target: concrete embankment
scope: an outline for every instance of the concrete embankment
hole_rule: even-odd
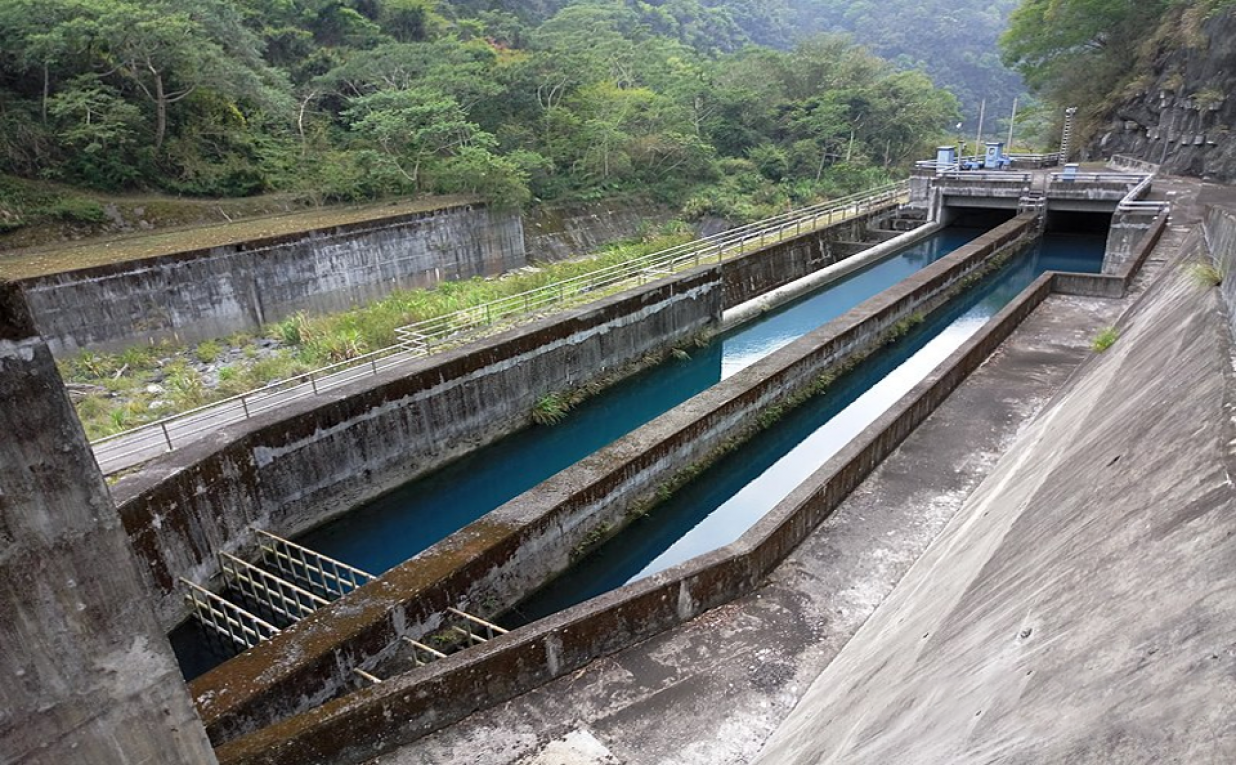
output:
[[[401,288],[429,287],[446,280],[498,274],[527,264],[519,214],[494,210],[481,205],[467,204],[232,244],[33,277],[22,282],[39,330],[57,356],[82,348],[111,349],[162,339],[193,342],[256,329],[299,311],[322,313],[344,310]]]
[[[436,547],[386,574],[378,584],[322,611],[195,682],[193,688],[216,742],[258,727],[319,696],[324,685],[341,686],[354,662],[385,652],[402,630],[417,636],[440,625],[445,606],[473,603],[511,604],[568,566],[574,551],[622,525],[650,499],[743,438],[767,416],[811,388],[817,378],[880,343],[888,331],[914,313],[932,308],[1000,253],[1022,246],[1034,233],[1034,221],[1026,216],[1004,225],[828,325],[708,391],[510,503]],[[241,763],[255,756],[317,759],[340,757],[342,748],[354,753],[383,740],[381,730],[370,743],[325,743],[337,724],[369,729],[389,714],[407,722],[394,736],[419,735],[479,706],[526,690],[600,655],[663,629],[751,588],[814,525],[813,510],[781,517],[773,530],[763,526],[746,552],[724,550],[514,633],[497,651],[475,650],[436,663],[414,678],[399,677],[237,742],[227,756]],[[856,455],[828,495],[836,500],[929,412],[932,404],[921,404]],[[1031,307],[1029,302],[1000,323],[1009,332]],[[971,347],[970,363],[977,365],[991,345]],[[969,367],[943,383],[934,395],[963,379]],[[1050,280],[1040,283],[1038,300],[1050,290]],[[341,606],[347,609],[346,620],[331,614]],[[332,630],[339,646],[328,649]],[[245,678],[261,676],[263,687]],[[279,659],[295,654],[297,663]],[[287,734],[303,743],[288,743]]]
[[[1220,290],[1196,283],[1178,257],[1119,325],[1120,339],[1088,363],[1007,455],[883,604],[810,689],[797,710],[770,742],[759,762],[780,765],[799,763],[1138,762],[1229,762],[1236,758],[1236,741],[1227,709],[1235,693],[1236,596],[1230,577],[1236,561],[1236,523],[1232,515],[1232,341]],[[1231,262],[1232,218],[1213,212],[1208,225],[1219,262]]]

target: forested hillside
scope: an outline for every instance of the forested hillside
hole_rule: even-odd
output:
[[[1236,0],[1146,0],[1138,3],[1095,0],[1024,0],[1012,16],[1011,24],[1002,41],[1005,59],[1024,73],[1027,83],[1058,109],[1077,105],[1082,136],[1090,141],[1091,155],[1129,154],[1165,166],[1170,171],[1236,181],[1236,147],[1231,139],[1232,124],[1236,124],[1236,100],[1229,97],[1236,85]]]
[[[671,0],[664,2],[513,0],[505,2],[406,0],[7,0],[0,4],[0,173],[108,190],[153,189],[186,195],[237,196],[273,191],[301,192],[321,201],[347,201],[418,192],[477,192],[501,203],[520,204],[532,199],[594,198],[637,189],[684,207],[689,214],[719,213],[737,218],[868,185],[909,160],[957,118],[956,101],[918,72],[900,70],[840,37],[811,37],[784,51],[767,46],[792,39],[790,6],[749,0]],[[6,226],[22,225],[10,210]]]
[[[790,0],[793,27],[811,32],[847,32],[858,42],[902,68],[922,70],[930,76],[937,86],[948,89],[960,98],[967,124],[977,123],[981,101],[987,100],[986,125],[989,130],[1010,116],[1013,99],[1022,95],[1021,104],[1025,108],[1024,86],[1017,74],[1002,63],[997,43],[1018,0],[964,0],[958,3],[937,0]]]

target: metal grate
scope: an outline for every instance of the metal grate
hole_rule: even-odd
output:
[[[187,587],[188,591],[186,598],[192,609],[194,617],[208,630],[230,641],[241,649],[251,648],[259,643],[269,639],[278,633],[279,629],[273,625],[235,604],[183,578],[179,581]]]
[[[306,589],[328,600],[334,600],[377,578],[367,572],[324,555],[263,530],[256,529],[264,563]]]

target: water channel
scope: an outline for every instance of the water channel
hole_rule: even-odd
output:
[[[845,277],[719,337],[686,360],[673,359],[623,381],[581,404],[559,425],[529,427],[410,483],[298,538],[299,543],[378,575],[401,563],[534,486],[731,375],[838,316],[982,234],[983,228],[949,228],[895,255]],[[713,532],[700,530],[674,546],[666,541],[678,527],[698,525],[685,519],[702,514],[704,505],[684,500],[693,510],[678,511],[679,500],[658,509],[655,520],[631,528],[658,527],[647,539],[631,540],[635,533],[624,533],[585,562],[609,571],[611,563],[598,563],[623,548],[666,551],[668,562],[708,544]],[[633,554],[606,575],[589,575],[591,583],[577,594],[554,595],[561,584],[550,585],[541,596],[551,611],[626,582],[648,566],[664,566],[650,558],[633,569],[640,556]],[[187,623],[172,633],[172,642],[187,680],[200,675],[228,657],[205,644],[194,624]],[[1072,259],[1040,254],[1037,261],[1051,267],[1075,269]],[[703,528],[726,525],[727,509]],[[541,612],[540,606],[529,604],[520,611],[531,616]],[[699,489],[693,484],[683,495],[693,495]],[[922,335],[922,328],[905,340]]]
[[[1036,247],[934,314],[897,342],[877,352],[829,388],[722,460],[628,527],[519,606],[502,621],[512,628],[555,612],[733,542],[824,463],[917,384],[1041,274],[1048,270],[1098,273],[1101,269],[1106,237],[1099,235],[1049,235]]]

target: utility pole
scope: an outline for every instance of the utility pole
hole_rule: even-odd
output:
[[[1018,104],[1018,99],[1015,95],[1013,102],[1009,125],[1008,138],[1006,143],[1007,147],[1007,152],[1011,153],[1014,133],[1015,117],[1016,119]]]
[[[985,98],[981,102],[979,120],[976,134],[975,149],[976,154],[980,153],[981,149],[982,139],[981,139],[984,120],[985,120]]]

